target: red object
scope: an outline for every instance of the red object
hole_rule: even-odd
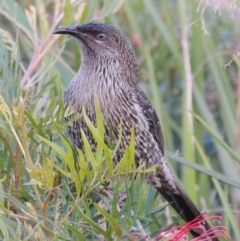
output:
[[[178,241],[189,240],[187,234],[189,231],[194,230],[202,230],[202,234],[198,237],[197,238],[193,238],[192,241],[210,241],[214,238],[219,237],[224,237],[228,239],[232,239],[231,238],[230,236],[226,234],[226,227],[224,226],[215,226],[208,230],[207,231],[204,227],[204,222],[209,220],[212,219],[216,219],[221,220],[221,216],[217,216],[205,217],[204,216],[209,214],[206,212],[197,217],[193,220],[189,222],[187,222],[181,225],[175,226],[170,226],[161,230],[159,234],[157,235],[156,240],[166,237],[168,241]]]
[[[140,47],[142,44],[140,37],[138,33],[133,33],[132,35],[132,39],[133,43],[136,47]]]

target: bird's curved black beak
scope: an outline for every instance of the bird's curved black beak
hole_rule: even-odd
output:
[[[77,36],[81,34],[77,28],[76,26],[70,26],[68,27],[64,27],[56,29],[53,33],[54,34],[68,34],[73,36]]]

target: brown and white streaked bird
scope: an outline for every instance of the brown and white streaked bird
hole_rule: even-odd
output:
[[[139,79],[137,61],[133,51],[123,34],[116,28],[108,24],[95,22],[81,25],[59,28],[53,34],[67,34],[76,38],[80,45],[82,56],[82,63],[78,72],[71,82],[64,94],[65,105],[81,113],[83,105],[85,106],[87,115],[94,124],[95,116],[94,99],[96,94],[100,103],[101,109],[104,119],[106,131],[106,139],[110,138],[110,130],[115,140],[117,140],[119,133],[119,123],[122,118],[122,140],[114,161],[115,163],[119,162],[124,153],[125,148],[129,144],[132,126],[134,125],[135,129],[135,158],[136,166],[145,163],[147,168],[157,164],[158,166],[155,171],[144,175],[146,182],[155,187],[158,191],[182,217],[186,221],[190,221],[201,214],[175,178],[168,166],[164,157],[164,143],[160,123],[155,111],[151,104],[139,86]],[[95,142],[83,119],[83,118],[74,122],[68,129],[69,134],[75,146],[79,148],[83,147],[80,129],[82,128],[89,139],[90,144],[94,146]],[[200,235],[197,230],[191,233],[197,237]],[[205,223],[205,228],[210,229],[209,223]],[[215,241],[219,241],[216,237],[211,239]]]

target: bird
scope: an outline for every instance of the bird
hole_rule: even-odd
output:
[[[157,165],[153,172],[145,173],[144,179],[160,193],[182,218],[186,222],[192,221],[201,214],[197,207],[192,201],[175,177],[170,169],[164,156],[164,141],[160,122],[155,110],[146,96],[140,87],[137,60],[131,46],[122,32],[118,28],[106,23],[94,22],[84,24],[59,28],[52,33],[55,34],[65,34],[70,35],[77,39],[80,47],[82,59],[80,69],[71,81],[64,94],[65,107],[81,114],[84,108],[88,117],[92,123],[96,123],[95,104],[95,96],[97,96],[100,105],[106,131],[105,137],[108,141],[112,135],[114,140],[117,140],[119,135],[119,124],[122,123],[122,137],[120,146],[114,158],[115,165],[120,161],[130,141],[132,127],[134,126],[135,136],[135,163],[137,167],[144,164],[147,168]],[[95,141],[83,118],[74,121],[74,122],[67,127],[69,135],[74,145],[78,148],[83,149],[83,142],[81,133],[81,129],[84,131],[92,148],[96,145]],[[197,230],[192,231],[192,235],[196,237],[200,236],[201,232]],[[204,225],[207,231],[212,228],[206,221]],[[220,239],[212,237],[212,241],[217,241]]]

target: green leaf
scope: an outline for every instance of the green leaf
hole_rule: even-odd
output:
[[[89,15],[90,11],[90,7],[88,3],[85,3],[84,9],[82,14],[81,17],[80,22],[82,23],[86,22],[87,19]]]
[[[90,218],[83,213],[79,207],[78,207],[74,204],[72,204],[74,208],[75,211],[81,216],[83,220],[87,222],[94,231],[103,235],[106,236],[107,232],[106,234],[106,231],[102,230],[98,224],[96,223]]]
[[[208,175],[209,176],[217,179],[224,183],[225,183],[240,190],[240,182],[236,181],[235,180],[230,178],[226,175],[224,175],[218,172],[213,170],[209,170],[209,169],[203,166],[185,159],[185,158],[180,157],[175,154],[168,151],[166,151],[166,156],[170,159],[172,159],[184,165],[199,171]]]
[[[69,230],[77,237],[77,240],[82,241],[87,241],[87,239],[85,239],[82,233],[78,230],[76,230],[78,229],[74,227],[69,225],[66,225]]]
[[[192,113],[194,117],[197,121],[201,123],[201,124],[214,138],[226,151],[227,149],[227,151],[234,159],[240,163],[240,158],[234,151],[231,147],[227,145],[225,141],[221,140],[223,139],[219,137],[216,132],[214,132],[210,126],[198,115],[194,113]]]
[[[1,233],[3,236],[4,240],[11,240],[9,238],[9,234],[8,230],[6,226],[6,222],[5,224],[4,219],[1,215],[0,217],[0,227]]]
[[[65,5],[63,9],[64,16],[63,17],[63,26],[67,26],[71,23],[72,19],[71,7],[71,3],[70,0],[66,0],[65,3]]]
[[[107,169],[109,176],[112,176],[113,170],[113,162],[111,150],[110,151],[108,147],[104,142],[104,141],[101,137],[101,135],[97,129],[98,128],[95,128],[86,114],[86,113],[83,107],[83,113],[84,119],[88,127],[100,148],[102,148],[104,151],[105,157],[106,159]]]
[[[96,163],[91,147],[85,134],[83,130],[81,128],[81,135],[84,146],[85,151],[85,155],[86,155],[93,168],[94,170],[96,166]]]
[[[51,147],[65,159],[68,159],[69,155],[69,154],[63,151],[61,147],[45,138],[39,135],[38,134],[38,138],[44,142],[49,146]],[[70,155],[71,157],[71,154]]]
[[[96,204],[94,205],[98,211],[99,212],[108,220],[110,226],[111,226],[118,237],[121,237],[123,234],[120,226],[117,222],[111,215]]]
[[[90,170],[85,159],[85,157],[83,153],[79,148],[78,150],[79,158],[80,158],[79,162],[80,168],[80,177],[81,183],[84,179],[86,175],[88,181],[89,187],[92,182],[93,178],[93,174],[94,174],[93,170],[90,171]]]
[[[130,171],[133,167],[135,162],[135,136],[134,131],[135,129],[134,124],[131,129],[131,134],[129,148],[128,161],[126,163],[126,167],[125,165],[126,171],[126,172]]]

